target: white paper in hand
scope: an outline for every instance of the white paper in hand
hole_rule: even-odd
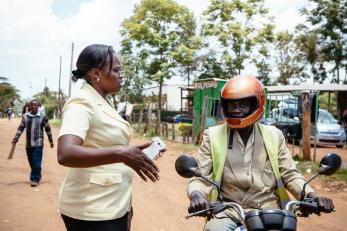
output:
[[[154,137],[152,140],[153,142],[148,148],[144,149],[143,148],[143,152],[151,159],[155,159],[153,158],[161,152],[161,151],[165,150],[166,146],[162,140],[158,137]]]

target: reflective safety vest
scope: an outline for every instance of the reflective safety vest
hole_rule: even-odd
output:
[[[282,181],[281,176],[279,170],[278,160],[279,148],[279,144],[280,140],[278,134],[274,129],[277,128],[270,126],[257,123],[260,130],[262,137],[266,137],[266,139],[263,139],[265,146],[266,151],[269,158],[274,175],[275,176],[277,189],[276,190],[277,196],[279,197],[281,208],[284,209],[286,204],[290,199]],[[210,130],[210,144],[213,163],[212,166],[212,180],[216,183],[220,188],[224,165],[226,159],[228,143],[228,138],[227,127],[226,123],[221,125],[209,128]],[[217,193],[217,189],[213,188],[210,197],[210,201],[216,201],[218,192]]]

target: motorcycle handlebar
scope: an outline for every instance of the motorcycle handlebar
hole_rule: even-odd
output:
[[[245,218],[245,212],[242,207],[238,204],[233,202],[213,202],[209,203],[209,208],[192,213],[184,217],[187,219],[194,216],[200,216],[205,214],[209,212],[214,215],[219,213],[227,209],[232,208],[236,210],[240,216],[243,221]]]
[[[299,216],[308,217],[310,213],[311,214],[314,213],[318,215],[320,214],[320,207],[317,202],[310,198],[305,198],[304,201],[292,201],[288,202],[284,210],[294,212],[299,211],[301,212],[297,215]],[[194,216],[200,216],[205,214],[209,212],[214,215],[215,215],[227,209],[232,208],[236,210],[240,216],[240,217],[243,221],[245,218],[245,212],[243,208],[238,204],[233,202],[213,202],[209,204],[210,208],[192,213],[191,213],[185,217],[187,219]],[[332,210],[335,211],[335,209]]]

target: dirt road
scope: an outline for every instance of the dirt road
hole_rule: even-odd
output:
[[[59,165],[56,160],[56,147],[50,149],[47,144],[44,149],[43,168],[43,180],[38,188],[30,188],[28,180],[29,170],[24,147],[25,136],[21,137],[16,149],[13,160],[6,160],[11,146],[11,141],[20,121],[16,119],[10,122],[4,119],[0,119],[0,130],[2,134],[0,138],[0,231],[39,231],[43,230],[58,231],[65,230],[64,225],[59,215],[57,197],[59,187],[67,169]],[[133,198],[134,214],[132,231],[201,231],[204,223],[202,218],[193,218],[188,220],[184,218],[187,212],[188,201],[185,190],[187,180],[178,176],[175,172],[174,167],[175,160],[180,153],[187,152],[196,154],[196,147],[167,141],[168,150],[164,157],[157,161],[161,171],[161,179],[158,183],[144,182],[135,175],[133,187],[134,194]],[[320,217],[314,216],[307,219],[299,218],[299,231],[307,230],[324,231],[328,230],[341,231],[346,230],[347,224],[347,192],[345,188],[335,184],[327,185],[318,180],[313,186],[319,193],[332,197],[336,206],[336,212],[332,214],[324,214]],[[131,143],[140,143],[148,140],[144,138],[134,138]],[[347,151],[340,149],[334,149],[342,155],[346,161]],[[319,160],[322,153],[326,153],[328,149],[319,149],[317,155]],[[58,128],[53,128],[53,136],[56,143]]]

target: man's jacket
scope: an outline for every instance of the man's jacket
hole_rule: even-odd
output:
[[[272,167],[266,151],[265,144],[257,123],[254,126],[253,154],[252,152],[251,166],[245,166],[242,150],[237,140],[234,131],[233,148],[227,150],[221,182],[221,193],[224,199],[228,201],[232,201],[240,204],[245,208],[279,208],[279,199],[276,193],[276,182]],[[286,147],[284,136],[280,130],[276,129],[270,129],[279,136],[278,149],[278,165],[280,174],[283,182],[288,191],[298,199],[301,193],[302,187],[305,182],[303,177],[296,168],[295,164],[290,153]],[[203,141],[199,150],[200,155],[198,161],[200,169],[202,174],[212,179],[212,167],[213,165],[211,151],[211,139],[210,135],[213,128],[209,128],[204,132]],[[208,195],[213,187],[210,184],[199,178],[195,178],[190,181],[188,188],[188,194],[195,190],[198,190]],[[306,187],[306,194],[313,191],[310,187]],[[227,131],[224,138],[228,140],[228,133]],[[266,142],[271,142],[267,137]],[[221,127],[226,125],[217,125]],[[247,141],[252,143],[252,140]]]

